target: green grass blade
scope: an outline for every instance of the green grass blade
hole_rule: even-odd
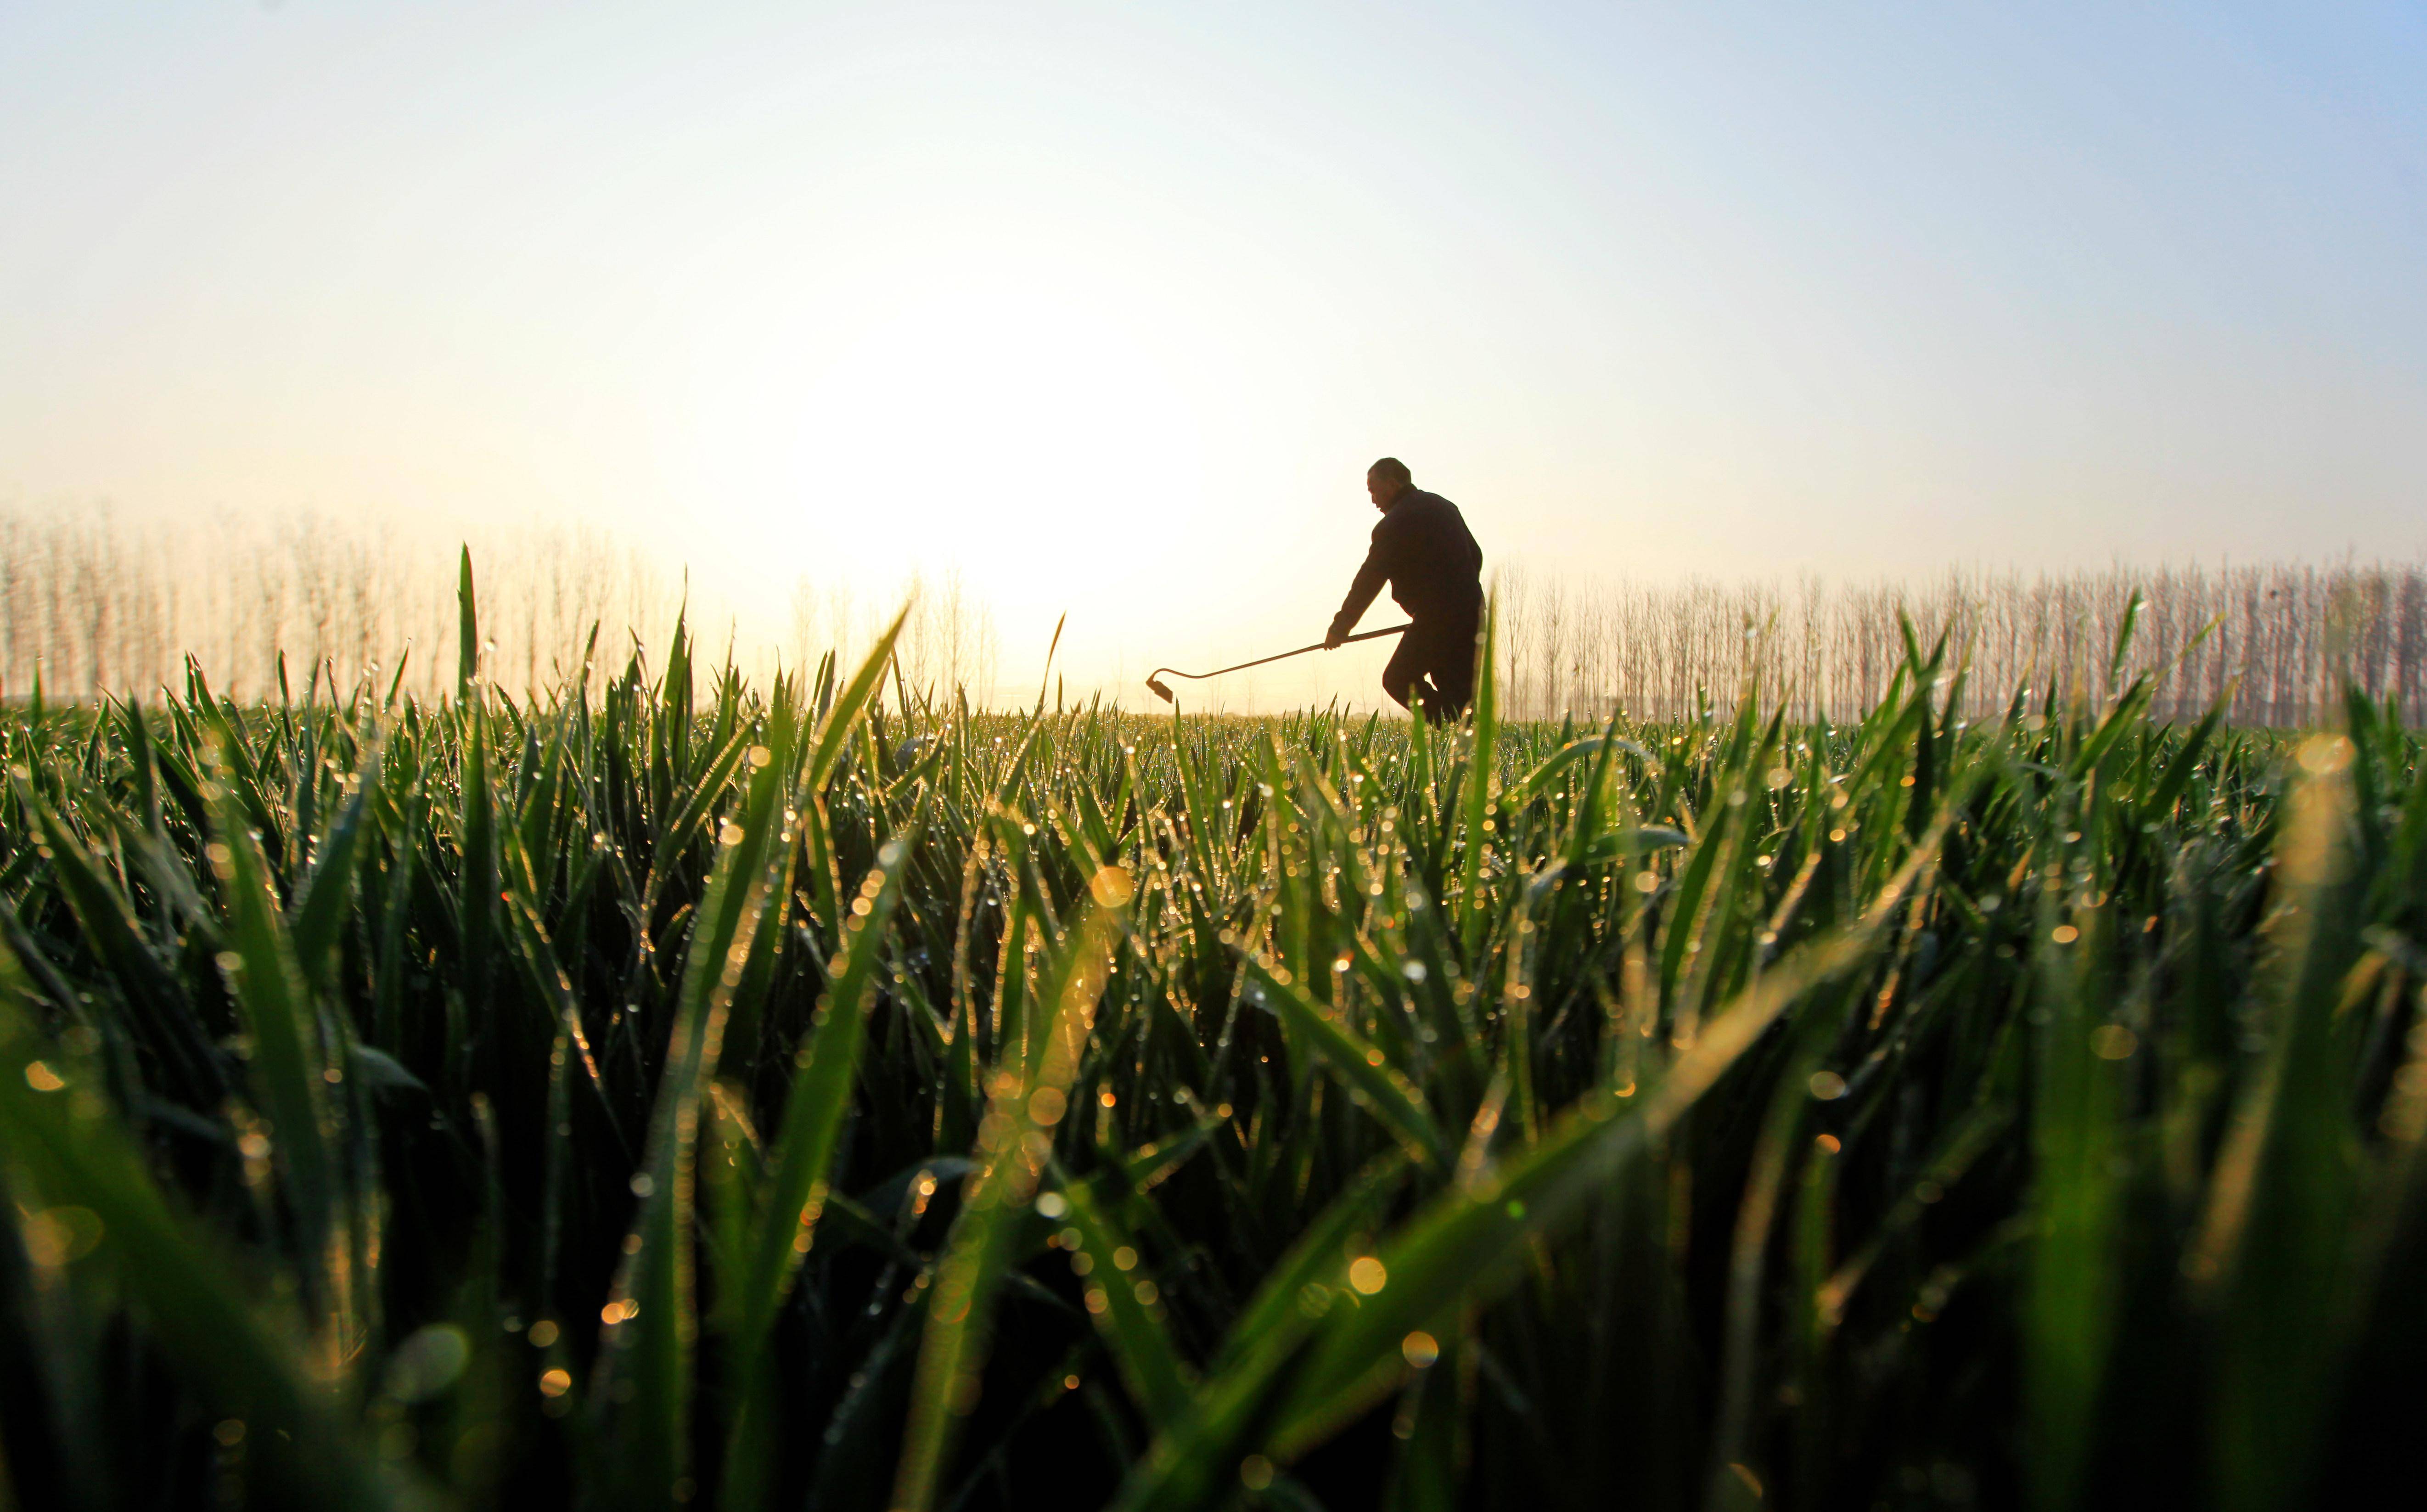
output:
[[[1051,1022],[1036,1038],[1033,1061],[998,1069],[979,1141],[980,1170],[965,1184],[964,1201],[936,1276],[892,1501],[896,1512],[926,1512],[934,1505],[953,1445],[957,1423],[976,1406],[995,1292],[1003,1278],[1013,1221],[1034,1191],[1056,1126],[1061,1122],[1133,889],[1128,875],[1109,868],[1090,883],[1090,902],[1058,963]]]
[[[308,1306],[329,1327],[325,1344],[339,1359],[350,1342],[346,1317],[351,1305],[350,1225],[337,1150],[340,1136],[329,1073],[336,1066],[270,882],[269,868],[239,803],[222,781],[206,788],[216,836],[207,854],[221,885],[230,951],[220,959],[251,1044],[251,1078],[258,1103],[269,1122],[274,1165],[279,1172]]]
[[[888,927],[901,898],[902,877],[913,842],[907,838],[888,842],[852,902],[834,983],[816,1013],[810,1033],[798,1052],[757,1222],[742,1249],[743,1268],[735,1279],[731,1306],[737,1321],[732,1346],[736,1406],[724,1471],[723,1504],[737,1509],[764,1504],[775,1431],[769,1365],[775,1320],[810,1243],[826,1194],[835,1150],[850,1103]]]
[[[2354,817],[2349,739],[2311,736],[2298,750],[2302,775],[2278,858],[2289,904],[2272,920],[2278,948],[2268,1063],[2238,1113],[2217,1163],[2207,1224],[2192,1260],[2193,1276],[2223,1310],[2215,1383],[2218,1426],[2216,1476],[2223,1506],[2254,1512],[2307,1504],[2332,1406],[2331,1384],[2352,1342],[2348,1304],[2355,1254],[2352,1219],[2360,1198],[2352,1129],[2337,1114],[2351,1103],[2350,1056],[2337,1022],[2349,975],[2358,957],[2356,901],[2366,886],[2348,843]]]
[[[204,1106],[214,1106],[225,1097],[227,1081],[219,1052],[209,1044],[185,989],[143,941],[125,895],[107,879],[90,852],[50,805],[34,792],[21,770],[11,778],[20,811],[30,816],[50,853],[48,859],[58,880],[60,898],[76,920],[95,956],[118,982],[124,1000],[141,1016],[143,1029],[176,1071],[172,1088]]]
[[[1159,1426],[1175,1421],[1186,1406],[1191,1394],[1192,1378],[1163,1324],[1158,1290],[1142,1266],[1138,1250],[1083,1182],[1065,1185],[1058,1194],[1067,1204],[1066,1249],[1075,1234],[1074,1265],[1084,1256],[1083,1293],[1087,1309],[1113,1354],[1126,1386],[1151,1425]]]
[[[459,648],[456,693],[458,707],[469,707],[474,701],[474,690],[479,675],[480,645],[473,567],[469,549],[466,544],[461,550],[458,574]]]
[[[823,717],[823,722],[810,739],[806,785],[813,793],[823,789],[839,763],[856,721],[879,685],[910,610],[906,604],[881,636],[855,675]]]
[[[375,750],[366,756],[356,787],[328,832],[315,844],[312,869],[297,891],[289,925],[298,959],[309,980],[325,987],[330,984],[331,963],[348,920],[348,906],[352,899],[355,869],[359,863],[367,804],[379,782],[379,758]]]
[[[1267,957],[1241,947],[1240,962],[1276,1014],[1299,1032],[1358,1099],[1384,1123],[1415,1157],[1435,1172],[1446,1172],[1451,1159],[1449,1145],[1418,1089],[1387,1062],[1381,1051],[1344,1027],[1284,970],[1267,964]]]
[[[341,1424],[336,1394],[296,1357],[278,1328],[263,1320],[238,1282],[239,1271],[179,1212],[147,1171],[145,1157],[96,1088],[98,1068],[55,1050],[29,1026],[38,1012],[17,985],[13,955],[0,943],[0,1139],[21,1203],[34,1195],[57,1208],[82,1208],[97,1218],[100,1251],[82,1264],[106,1264],[117,1287],[140,1303],[147,1326],[219,1414],[244,1423],[261,1462],[298,1504],[379,1508],[406,1506],[419,1500],[398,1474],[383,1471]]]
[[[692,1343],[697,1328],[693,1263],[694,1162],[701,1101],[718,1058],[722,1032],[755,935],[769,909],[772,875],[793,836],[783,821],[785,766],[774,753],[790,749],[791,732],[774,727],[768,755],[755,758],[748,798],[726,832],[685,954],[679,995],[641,1168],[631,1181],[640,1202],[621,1268],[601,1320],[606,1324],[593,1392],[612,1449],[615,1499],[653,1504],[688,1497],[692,1489]]]
[[[1483,611],[1474,691],[1470,751],[1460,794],[1458,927],[1462,960],[1470,975],[1479,977],[1490,906],[1481,880],[1493,848],[1491,832],[1486,829],[1495,810],[1499,723],[1497,708],[1496,668],[1497,596],[1487,600]]]

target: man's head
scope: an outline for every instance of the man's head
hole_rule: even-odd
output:
[[[1411,486],[1411,473],[1404,463],[1393,457],[1384,457],[1370,465],[1366,479],[1369,495],[1377,510],[1387,512],[1402,493]]]

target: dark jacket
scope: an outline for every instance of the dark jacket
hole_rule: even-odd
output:
[[[1374,528],[1368,554],[1331,627],[1337,635],[1349,634],[1387,580],[1394,601],[1419,624],[1466,619],[1479,611],[1481,553],[1456,506],[1442,496],[1410,487],[1402,493]]]

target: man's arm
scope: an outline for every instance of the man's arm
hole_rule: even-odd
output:
[[[1390,577],[1389,566],[1384,558],[1382,542],[1377,539],[1374,543],[1327,635],[1326,648],[1335,648],[1343,642]]]

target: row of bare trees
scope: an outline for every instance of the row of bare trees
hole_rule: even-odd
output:
[[[455,543],[390,527],[359,527],[313,516],[225,518],[138,527],[97,512],[79,516],[0,512],[0,699],[26,699],[39,682],[48,697],[69,699],[181,684],[188,654],[208,672],[217,690],[242,700],[277,697],[282,671],[299,699],[315,677],[349,688],[364,678],[427,698],[452,689],[459,621]],[[751,676],[810,664],[827,648],[869,645],[907,598],[900,666],[913,688],[991,687],[1000,653],[992,614],[953,572],[933,585],[918,575],[881,593],[802,580],[794,592],[790,637],[748,610],[692,590],[679,568],[598,528],[555,526],[495,531],[474,543],[484,674],[513,694],[620,671],[633,642],[660,647],[682,613],[709,658],[730,657]],[[584,664],[596,627],[595,665]]]
[[[791,636],[787,645],[790,665],[807,666],[830,649],[846,664],[859,661],[889,624],[892,612],[906,610],[903,630],[897,641],[896,664],[908,687],[942,699],[962,689],[974,707],[988,705],[1001,670],[1000,632],[990,609],[954,567],[934,580],[916,568],[903,582],[883,594],[862,595],[846,577],[823,585],[805,576],[797,579],[791,596]]]
[[[2427,563],[2349,563],[2109,569],[2053,576],[1954,571],[1930,583],[1848,585],[1811,577],[1793,584],[1593,581],[1504,567],[1498,584],[1503,681],[1511,711],[1521,717],[1604,714],[1617,707],[1643,717],[1672,717],[1732,702],[1750,678],[1798,711],[1844,718],[1874,705],[1903,659],[1907,625],[1926,650],[1945,635],[1953,663],[1968,664],[1966,713],[2004,707],[2018,689],[2104,698],[2144,672],[2152,676],[2159,717],[2194,718],[2223,699],[2235,723],[2290,727],[2327,718],[2344,685],[2354,683],[2377,696],[2395,695],[2414,722],[2427,696]],[[2112,657],[2127,611],[2135,622],[2119,671]]]
[[[1513,716],[1676,716],[1731,702],[1750,679],[1800,712],[1847,717],[1877,702],[1903,658],[1906,625],[1927,645],[1944,636],[1967,669],[1968,712],[2002,707],[2018,689],[2108,697],[2120,678],[2151,674],[2161,717],[2192,718],[2223,699],[2237,723],[2291,726],[2324,719],[2345,682],[2427,709],[2427,562],[2111,569],[2040,576],[1965,570],[1923,583],[1601,581],[1504,566],[1498,576],[1503,698]],[[180,680],[188,653],[236,698],[277,697],[282,664],[296,696],[315,675],[348,687],[366,677],[428,697],[451,688],[457,619],[453,545],[396,528],[243,516],[138,528],[98,513],[76,517],[0,512],[0,698],[26,698],[39,679],[52,698],[140,691]],[[913,689],[966,689],[982,703],[998,679],[1002,654],[993,613],[955,572],[871,591],[845,578],[796,585],[788,632],[693,592],[677,567],[596,528],[542,526],[475,542],[486,669],[513,692],[620,669],[632,639],[659,646],[683,612],[709,658],[730,656],[752,676],[867,646],[907,599],[900,668]],[[2136,625],[2119,675],[2109,665],[2120,626],[2137,600]],[[599,667],[582,662],[595,626]]]
[[[75,518],[0,513],[0,696],[27,697],[38,676],[51,697],[88,697],[104,691],[138,693],[182,679],[184,658],[193,656],[221,691],[242,699],[276,696],[282,665],[297,697],[317,675],[349,685],[365,676],[423,695],[452,685],[458,624],[455,545],[392,528],[350,527],[310,516],[241,517],[136,527],[98,512]],[[617,630],[669,626],[680,597],[650,560],[596,530],[559,528],[500,533],[476,545],[484,668],[507,688],[534,687],[578,675],[591,625],[602,625],[601,660],[615,654]]]

